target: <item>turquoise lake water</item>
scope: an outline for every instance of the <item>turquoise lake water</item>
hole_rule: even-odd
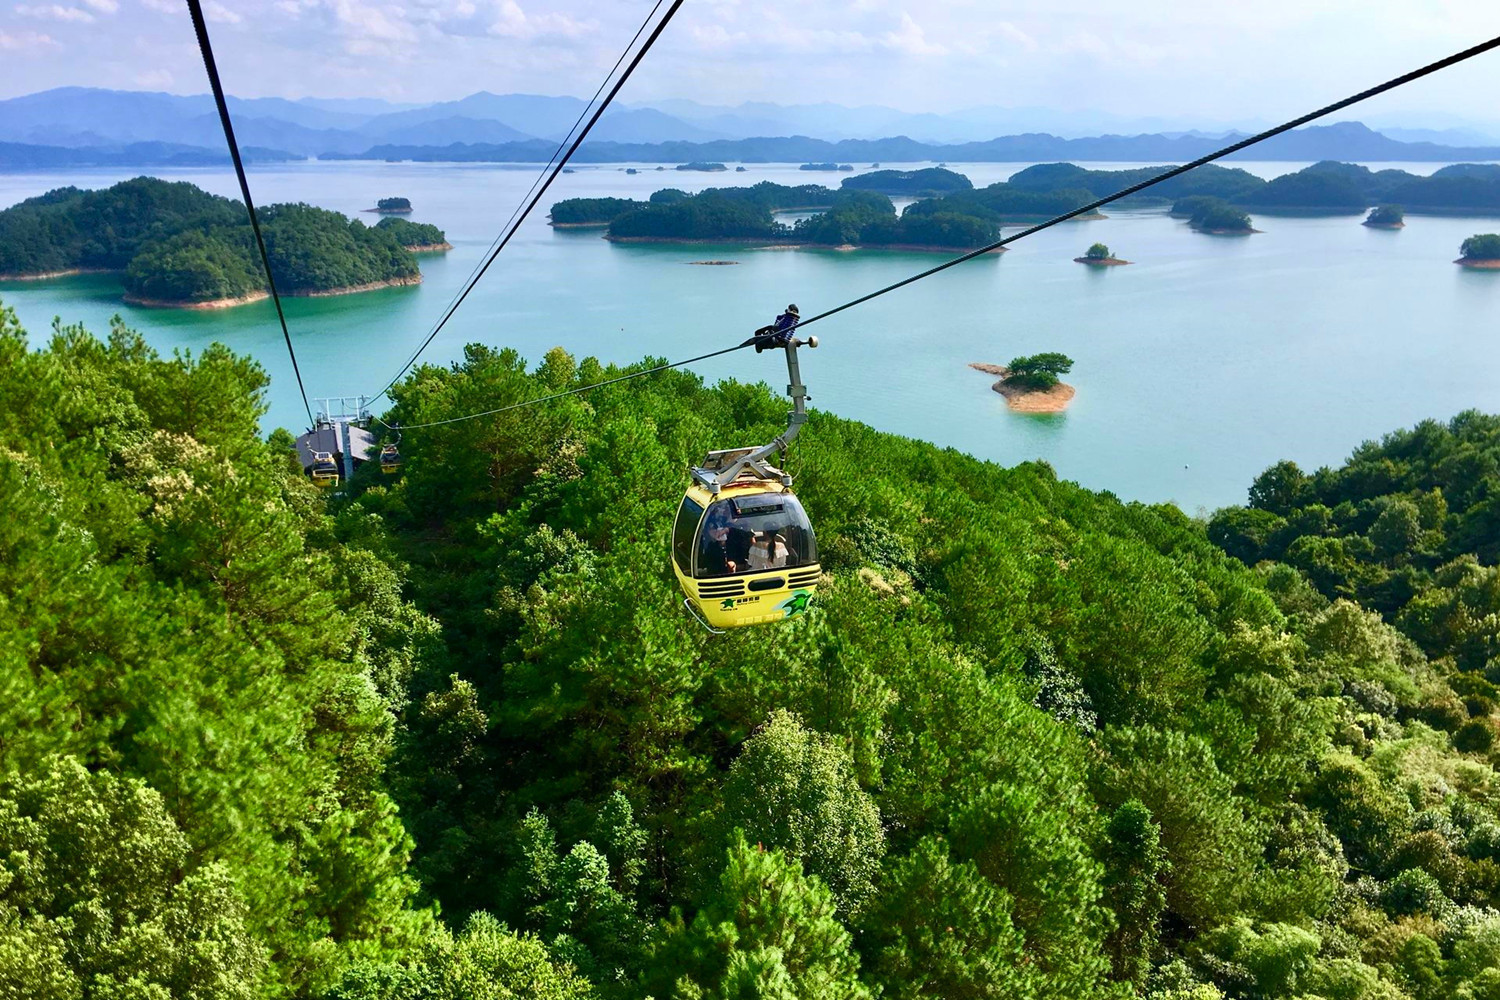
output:
[[[1452,263],[1465,236],[1500,230],[1500,220],[1410,216],[1403,231],[1368,230],[1353,216],[1327,218],[1254,217],[1261,234],[1236,238],[1199,235],[1160,211],[1112,211],[1106,220],[1068,223],[814,326],[823,346],[802,358],[813,406],[1003,463],[1045,458],[1066,478],[1131,499],[1177,502],[1190,513],[1242,501],[1251,478],[1276,459],[1291,458],[1308,467],[1339,462],[1360,442],[1426,418],[1446,419],[1468,407],[1500,412],[1500,272],[1470,272]],[[797,171],[795,165],[748,165],[746,173],[625,172],[611,164],[564,175],[422,359],[446,364],[471,341],[514,347],[535,363],[552,345],[611,361],[688,357],[737,342],[793,301],[807,316],[942,260],[938,255],[881,251],[759,251],[737,246],[614,246],[593,230],[551,230],[542,210],[563,197],[612,195],[642,198],[664,185],[692,190],[757,182],[836,184],[844,175]],[[445,228],[454,251],[422,258],[423,285],[327,299],[289,299],[285,308],[310,396],[373,394],[401,367],[482,256],[534,178],[536,169],[461,164],[311,163],[253,170],[252,189],[259,204],[298,200],[353,214],[392,194],[412,199],[413,219]],[[0,283],[0,294],[40,343],[55,315],[102,333],[117,312],[163,351],[222,342],[257,357],[272,375],[270,426],[300,430],[306,421],[270,303],[205,313],[126,307],[112,277],[82,276],[45,282]],[[1077,398],[1063,415],[1011,414],[986,377],[966,366],[1049,349],[1074,357]],[[0,207],[63,185],[103,187],[132,173],[0,174]],[[729,377],[785,386],[780,358],[741,352],[697,367],[708,382]],[[228,170],[152,171],[237,197]],[[1097,240],[1133,265],[1095,270],[1071,261]],[[952,164],[979,185],[1003,179],[1028,164]],[[1306,164],[1236,163],[1268,178]],[[739,261],[735,267],[688,266],[704,258]],[[1403,169],[1428,174],[1438,165],[1399,164]]]

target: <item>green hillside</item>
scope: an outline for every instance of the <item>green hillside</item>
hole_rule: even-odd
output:
[[[34,275],[75,270],[122,271],[125,293],[134,299],[167,304],[187,304],[257,295],[265,289],[264,273],[242,204],[207,193],[186,182],[170,182],[141,177],[98,190],[60,189],[0,211],[0,274]],[[286,295],[328,293],[380,283],[419,280],[421,274],[414,258],[397,238],[417,231],[442,236],[434,227],[404,223],[410,230],[366,226],[341,214],[303,204],[276,204],[257,209],[277,288]]]
[[[764,441],[781,428],[786,404],[763,385],[704,386],[692,373],[668,371],[542,407],[405,433],[400,479],[362,469],[346,497],[325,498],[300,476],[284,431],[262,439],[264,372],[221,347],[163,360],[124,328],[104,342],[70,328],[32,352],[9,314],[0,326],[0,781],[0,995],[49,997],[568,998],[1066,998],[1430,1000],[1500,996],[1500,865],[1491,687],[1444,644],[1422,647],[1335,588],[1329,597],[1291,565],[1248,568],[1175,508],[1130,504],[1059,481],[1042,463],[1007,469],[816,412],[790,456],[829,574],[814,610],[784,626],[710,637],[684,615],[663,543],[687,462],[708,448]],[[390,421],[414,425],[592,383],[618,371],[553,350],[534,370],[512,352],[472,345],[455,367],[423,366],[395,389]],[[1403,445],[1413,454],[1450,447],[1430,435]],[[1493,573],[1493,554],[1479,549],[1472,573]]]

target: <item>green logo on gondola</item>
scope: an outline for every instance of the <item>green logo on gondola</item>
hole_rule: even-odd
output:
[[[810,604],[812,594],[804,589],[795,592],[788,598],[776,607],[784,612],[786,617],[790,617],[796,614],[806,611]]]
[[[732,610],[735,606],[736,603],[734,598],[726,598],[721,601],[721,610]]]

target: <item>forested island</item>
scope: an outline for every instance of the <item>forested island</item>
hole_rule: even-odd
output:
[[[727,171],[727,167],[724,163],[716,162],[695,161],[681,164],[674,168],[680,171],[715,172],[722,172]]]
[[[927,249],[969,249],[993,241],[997,226],[1034,224],[1075,210],[1104,196],[1157,175],[1168,167],[1092,170],[1072,164],[1033,164],[1004,181],[976,190],[966,176],[939,166],[910,171],[878,170],[843,179],[839,193],[812,184],[791,188],[766,181],[751,188],[710,189],[691,197],[672,189],[656,192],[648,202],[616,198],[570,199],[553,204],[552,226],[597,226],[614,241],[757,241],[842,246],[898,246]],[[1484,214],[1490,205],[1500,215],[1500,166],[1459,164],[1442,168],[1428,179],[1397,170],[1370,171],[1357,165],[1323,162],[1268,182],[1241,169],[1209,165],[1114,203],[1124,208],[1164,206],[1202,233],[1239,236],[1256,232],[1246,211],[1298,214],[1363,213],[1372,205],[1385,205],[1370,225],[1393,227],[1382,220],[1411,206],[1416,211]],[[897,215],[876,203],[843,196],[861,193],[920,198]],[[827,217],[786,226],[772,218],[773,212],[820,211]],[[1076,218],[1085,220],[1105,218],[1097,210]],[[923,217],[943,216],[941,223],[918,221]],[[1388,200],[1400,196],[1400,207]]]
[[[1097,267],[1104,267],[1124,265],[1132,262],[1115,257],[1109,247],[1105,244],[1096,242],[1089,247],[1082,256],[1074,258],[1075,262]]]
[[[382,214],[408,214],[413,211],[411,203],[406,197],[390,197],[379,199],[375,208],[370,210]]]
[[[387,232],[405,249],[413,253],[430,253],[451,250],[452,246],[441,229],[434,225],[422,223],[414,223],[408,220],[388,216],[375,225],[375,229]]]
[[[572,198],[554,203],[549,214],[549,224],[554,227],[565,228],[574,227],[607,226],[611,220],[646,203],[637,200],[609,197],[598,198]]]
[[[655,193],[648,204],[638,205],[609,221],[605,238],[615,242],[745,242],[784,245],[961,251],[981,246],[998,239],[997,223],[959,210],[916,210],[916,204],[898,216],[888,196],[856,190],[833,191],[813,185],[791,187],[763,182],[749,188],[709,189],[692,196],[676,191]],[[822,210],[817,214],[788,225],[775,220],[773,213],[794,210]]]
[[[1000,377],[992,385],[992,389],[1005,398],[1008,409],[1019,413],[1046,414],[1063,412],[1076,394],[1076,388],[1060,381],[1060,376],[1070,371],[1073,365],[1072,359],[1058,352],[1044,352],[1036,355],[1015,357],[1005,366],[983,363],[970,363],[970,368]]]
[[[725,441],[763,440],[783,426],[785,399],[765,389],[671,370],[537,408],[518,420],[467,421],[405,432],[400,478],[362,469],[342,498],[317,493],[300,472],[286,431],[263,437],[265,371],[221,346],[165,359],[123,326],[103,341],[76,327],[32,349],[10,313],[0,312],[0,649],[0,980],[14,996],[365,1000],[725,998],[1115,1000],[1488,1000],[1500,986],[1500,835],[1495,624],[1500,612],[1500,418],[1473,413],[1400,433],[1313,474],[1283,462],[1253,482],[1249,505],[1200,523],[1170,505],[1127,504],[1059,480],[1044,462],[1002,467],[815,411],[803,435],[799,494],[817,524],[824,579],[812,611],[785,625],[712,638],[688,622],[661,564],[686,457]],[[425,365],[395,387],[388,421],[409,427],[598,382],[624,371],[553,351],[534,369],[510,351],[472,344],[455,366]]]
[[[1500,269],[1500,234],[1480,234],[1465,239],[1460,247],[1461,256],[1456,262],[1466,267],[1476,269]]]
[[[1385,204],[1372,208],[1362,224],[1371,228],[1398,229],[1404,227],[1404,212],[1400,205]]]
[[[264,274],[242,204],[209,194],[186,182],[169,182],[142,177],[99,190],[59,189],[0,211],[0,277],[41,278],[91,271],[121,272],[126,301],[147,306],[203,308],[237,305],[266,297]],[[333,295],[420,282],[420,269],[404,241],[425,251],[448,247],[439,229],[390,218],[373,228],[330,211],[301,204],[281,204],[258,209],[278,292],[292,296]]]
[[[908,171],[879,170],[844,179],[840,187],[845,190],[864,190],[892,196],[933,197],[972,189],[972,182],[964,175],[944,168],[935,167]]]
[[[1374,171],[1356,164],[1325,161],[1267,181],[1238,168],[1227,168],[1211,164],[1173,178],[1112,204],[1122,207],[1180,204],[1191,199],[1209,197],[1255,212],[1311,215],[1358,214],[1381,204],[1398,204],[1406,211],[1435,214],[1500,214],[1500,164],[1452,164],[1425,178],[1396,168]],[[1085,203],[1145,180],[1169,168],[1163,166],[1112,170],[1091,170],[1072,164],[1037,164],[1015,174],[1007,181],[1010,188],[1052,194],[1068,191],[1089,195]]]

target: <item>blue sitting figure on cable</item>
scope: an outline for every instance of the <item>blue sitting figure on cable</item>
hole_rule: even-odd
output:
[[[756,330],[754,336],[755,350],[759,353],[766,349],[784,347],[791,341],[794,329],[800,321],[800,315],[796,304],[789,304],[785,312],[779,315],[773,324]]]

